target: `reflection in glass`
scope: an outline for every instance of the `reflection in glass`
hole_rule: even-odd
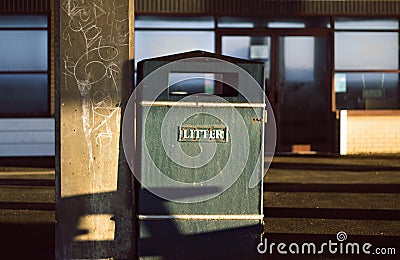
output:
[[[302,82],[309,82],[314,80],[315,44],[314,37],[280,37],[280,45],[284,53],[283,60],[285,81]]]
[[[271,28],[304,28],[307,26],[302,22],[270,22],[269,24],[268,22],[268,27]]]
[[[214,21],[213,17],[187,17],[177,16],[173,17],[169,16],[168,17],[162,16],[135,16],[135,28],[153,28],[184,29],[214,29]]]
[[[4,74],[0,76],[0,115],[4,116],[17,115],[23,116],[26,115],[47,115],[49,112],[49,103],[47,81],[47,74]]]
[[[251,58],[250,57],[250,43],[251,37],[249,36],[223,36],[222,39],[222,54],[238,58],[247,59]]]
[[[214,33],[211,31],[135,31],[135,51],[136,49],[135,58],[136,62],[140,61],[144,59],[190,51],[198,50],[202,50],[210,52],[214,52]]]
[[[385,30],[395,30],[399,29],[399,21],[396,19],[372,19],[352,18],[337,18],[335,21],[335,29],[352,30],[350,29],[367,30],[380,30],[378,29]]]
[[[20,30],[16,31],[0,31],[0,71],[43,71],[47,70],[47,66],[48,58],[47,54],[48,50],[47,41],[47,31],[37,30]]]
[[[241,36],[222,36],[222,54],[225,55],[243,59],[249,59],[266,63],[265,64],[265,78],[269,80],[270,66],[270,48],[271,44],[270,41],[270,37],[263,37]]]
[[[11,15],[1,15],[0,18],[0,28],[47,28],[47,16],[41,15],[21,15],[17,16]]]
[[[218,20],[218,27],[223,28],[252,28],[254,27],[254,23],[249,18],[235,17],[220,17]]]
[[[207,94],[225,96],[230,97],[234,96],[238,96],[238,73],[198,73],[176,72],[171,72],[168,77],[169,95],[182,95],[203,94]]]
[[[330,22],[329,18],[325,17],[321,17],[293,18],[276,18],[244,17],[230,17],[224,16],[218,18],[218,27],[223,28],[330,28]]]
[[[337,85],[336,81],[344,78],[345,86],[345,91],[336,91],[336,109],[399,109],[399,75],[396,73],[374,73],[370,72],[368,73],[340,73],[335,74],[335,86]]]
[[[350,70],[373,69],[399,69],[399,36],[397,32],[335,32],[335,70]]]

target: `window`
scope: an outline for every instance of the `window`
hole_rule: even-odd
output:
[[[180,29],[214,29],[214,21],[212,17],[182,17],[174,16],[176,17],[167,16],[169,17],[159,16],[137,16],[135,22],[135,27],[138,29],[152,29],[156,28],[163,29],[169,28]]]
[[[214,33],[205,31],[171,31],[153,30],[149,31],[143,30],[135,30],[135,47],[136,51],[135,56],[136,60],[140,61],[144,59],[174,54],[183,52],[197,50],[203,50],[213,52],[214,50]]]
[[[238,96],[238,77],[239,77],[237,73],[227,73],[229,72],[219,73],[209,72],[205,73],[195,72],[197,73],[179,72],[170,72],[168,80],[169,91],[169,95],[181,95],[204,94],[208,94],[226,96]]]
[[[135,59],[136,63],[144,59],[152,58],[160,56],[170,55],[189,51],[200,50],[211,52],[215,51],[214,17],[174,17],[152,16],[137,16],[135,22]]]
[[[316,18],[318,17],[284,18],[276,18],[254,17],[230,17],[222,16],[218,18],[218,28],[264,28],[281,29],[288,28],[292,29],[307,28],[330,28],[330,21],[328,17]]]
[[[48,48],[48,16],[34,16],[22,15],[24,16],[0,16],[0,23],[0,116],[5,117],[29,117],[36,116],[40,117],[49,116],[50,112],[49,89]]]
[[[271,41],[270,37],[266,37],[248,36],[242,35],[244,36],[222,36],[221,39],[222,46],[221,50],[223,55],[231,56],[237,58],[260,61],[265,63],[265,76],[267,80],[269,79],[270,69],[270,61]]]
[[[335,65],[334,86],[336,101],[336,109],[398,109],[399,107],[399,41],[399,21],[396,19],[352,19],[338,18],[335,22],[335,38],[334,42],[335,46]]]

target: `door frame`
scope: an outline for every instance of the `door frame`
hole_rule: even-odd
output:
[[[280,137],[280,106],[279,102],[281,94],[279,90],[279,66],[279,38],[287,36],[303,36],[326,37],[326,48],[327,72],[326,85],[329,89],[325,92],[327,96],[325,97],[328,102],[326,109],[328,120],[328,134],[328,141],[326,150],[318,152],[333,153],[337,152],[336,115],[332,105],[334,101],[333,78],[333,71],[334,67],[333,63],[334,51],[333,30],[329,28],[302,28],[298,29],[282,28],[221,28],[216,29],[215,42],[215,49],[217,54],[222,54],[222,37],[227,36],[238,36],[261,37],[270,37],[271,46],[270,49],[270,62],[269,89],[267,96],[274,111],[277,129],[277,151],[279,152],[282,145],[282,140]]]

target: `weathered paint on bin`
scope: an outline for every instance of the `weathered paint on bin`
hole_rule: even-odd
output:
[[[140,164],[138,168],[145,182],[150,184],[158,169],[171,179],[187,183],[199,183],[220,174],[232,155],[232,139],[231,130],[220,118],[224,118],[233,127],[243,121],[248,134],[243,139],[248,138],[250,146],[247,160],[243,170],[234,184],[220,195],[207,200],[194,203],[182,203],[166,200],[155,195],[143,187],[140,187],[138,196],[139,240],[139,257],[143,259],[162,257],[193,259],[199,257],[234,257],[259,258],[256,249],[262,230],[262,182],[253,188],[248,187],[253,172],[263,174],[263,120],[258,120],[264,116],[264,107],[250,105],[263,103],[263,97],[255,97],[255,100],[246,100],[240,95],[236,97],[224,97],[232,106],[199,106],[187,104],[173,108],[173,112],[176,117],[188,112],[193,114],[180,125],[168,125],[161,134],[165,116],[173,107],[173,102],[180,99],[163,93],[157,100],[158,104],[142,102],[137,116],[138,120],[137,127],[141,141],[138,147]],[[201,140],[180,140],[180,131],[185,128],[200,129],[224,129],[226,136],[224,140],[215,142],[216,151],[212,159],[206,164],[200,167],[192,168],[182,166],[170,159],[164,148],[161,138],[172,140],[173,145],[167,148],[174,149],[174,145],[179,145],[187,155],[194,156],[201,152],[200,144]],[[172,61],[195,56],[208,56],[229,61],[246,70],[262,87],[264,79],[264,64],[200,52],[193,52],[184,54],[143,61],[138,64],[140,80],[156,69]],[[176,199],[192,195],[193,191],[176,188]],[[219,192],[208,189],[202,190],[201,186],[193,185],[193,189],[198,189],[200,193]],[[232,113],[233,109],[239,113]]]

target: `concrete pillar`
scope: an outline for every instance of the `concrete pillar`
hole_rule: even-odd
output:
[[[87,0],[83,1],[68,0],[55,2],[56,32],[56,95],[57,99],[56,112],[57,147],[56,156],[56,259],[130,259],[134,254],[133,215],[133,179],[126,162],[121,143],[120,129],[124,108],[133,87],[133,0]]]

